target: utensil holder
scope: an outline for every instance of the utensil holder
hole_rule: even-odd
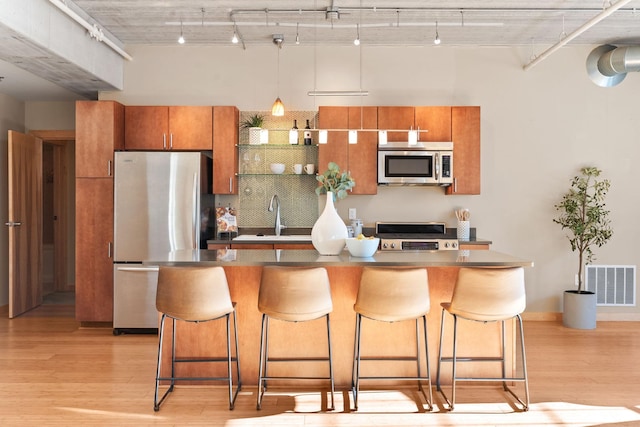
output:
[[[460,241],[469,241],[470,235],[470,222],[468,221],[458,221],[457,228],[457,239]]]

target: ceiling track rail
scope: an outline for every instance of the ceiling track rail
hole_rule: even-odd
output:
[[[632,1],[633,0],[621,0],[616,3],[603,10],[598,14],[581,26],[569,34],[564,38],[537,56],[530,62],[523,66],[523,70],[527,71],[535,66],[580,35],[599,23]]]

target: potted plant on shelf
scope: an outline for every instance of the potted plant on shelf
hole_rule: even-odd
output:
[[[242,128],[248,129],[249,133],[249,144],[254,145],[259,145],[261,142],[260,138],[260,134],[264,121],[265,116],[260,114],[253,114],[248,118],[241,123]]]
[[[347,191],[351,189],[355,186],[355,182],[348,172],[341,172],[339,167],[335,162],[330,162],[327,170],[323,173],[316,176],[316,178],[321,185],[316,188],[316,194],[320,195],[326,193],[327,197],[325,207],[322,213],[313,226],[311,235],[314,248],[322,255],[337,255],[344,249],[348,233],[346,225],[335,209],[334,202],[347,196]]]
[[[552,220],[568,232],[567,237],[573,252],[578,252],[577,290],[565,290],[563,297],[563,324],[568,327],[582,329],[594,329],[596,325],[596,293],[584,290],[583,270],[585,265],[590,264],[595,258],[592,247],[602,247],[612,236],[613,232],[610,225],[609,212],[606,208],[605,199],[610,186],[610,180],[598,178],[602,171],[595,167],[583,167],[578,175],[572,179],[570,189],[563,196],[561,202],[554,206],[560,215]]]

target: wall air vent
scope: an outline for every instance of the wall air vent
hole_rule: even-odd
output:
[[[585,282],[587,291],[596,292],[597,301],[597,305],[602,306],[636,306],[636,266],[604,265],[586,265]]]

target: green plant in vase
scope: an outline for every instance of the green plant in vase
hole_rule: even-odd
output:
[[[317,195],[325,194],[329,192],[333,194],[334,201],[342,199],[348,195],[348,191],[352,189],[356,184],[351,175],[347,172],[341,172],[339,166],[334,162],[330,162],[328,165],[328,169],[323,173],[316,176],[317,181],[322,184],[315,189]]]

